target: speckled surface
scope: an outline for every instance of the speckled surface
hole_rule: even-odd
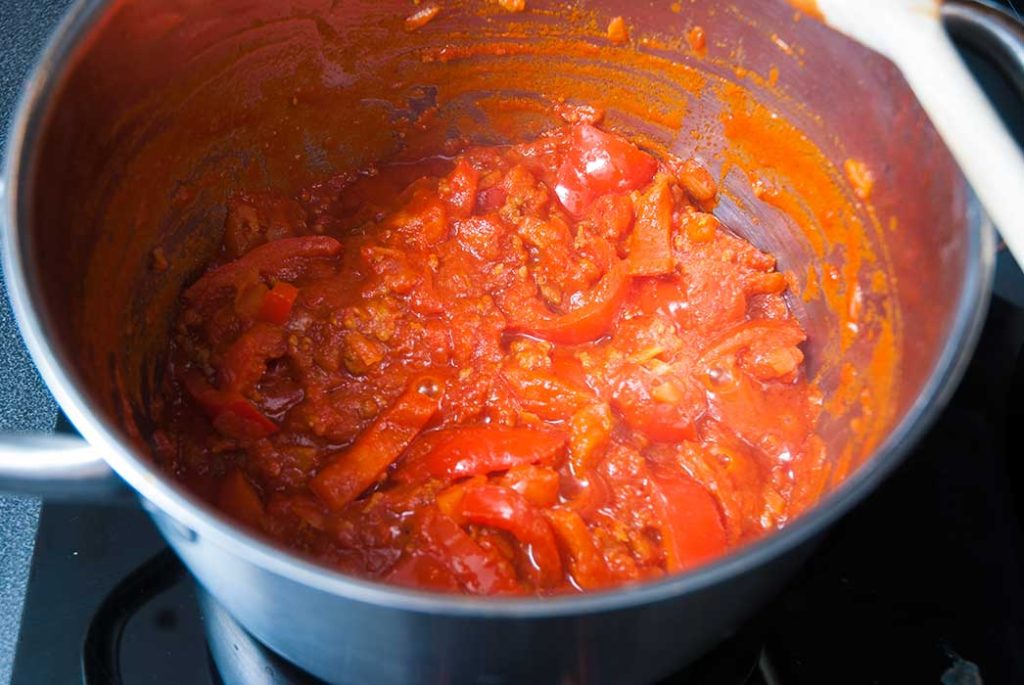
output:
[[[9,683],[39,513],[39,502],[34,499],[0,496],[0,684]],[[10,120],[22,83],[50,31],[69,4],[68,0],[0,0],[0,40],[3,56],[0,60],[0,150],[5,148]],[[38,375],[22,343],[10,309],[5,284],[0,282],[0,416],[0,431],[52,431],[56,414],[56,405]]]

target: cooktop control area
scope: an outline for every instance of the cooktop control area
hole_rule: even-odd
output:
[[[1004,252],[999,256],[996,289],[977,353],[950,405],[904,465],[867,500],[830,532],[813,559],[779,596],[700,663],[667,679],[665,683],[794,685],[939,683],[950,685],[1024,682],[1024,466],[1019,458],[1024,438],[1024,276]],[[121,684],[294,684],[315,682],[256,643],[191,580],[140,509],[51,503],[0,497],[0,685],[52,683]],[[0,320],[0,430],[50,430],[57,410],[30,363],[15,329],[4,292]],[[17,92],[45,38],[68,4],[67,0],[31,2],[0,0],[0,34],[9,38],[0,67],[0,114],[4,118],[2,142]],[[1015,91],[979,55],[964,51],[1019,142],[1024,136],[1024,110]],[[57,430],[74,430],[61,418]]]

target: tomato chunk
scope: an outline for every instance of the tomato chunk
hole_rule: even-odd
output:
[[[697,438],[696,422],[706,408],[704,393],[691,379],[672,374],[665,376],[660,376],[640,365],[631,363],[623,366],[617,377],[617,383],[613,391],[613,404],[630,426],[641,431],[652,440],[663,442],[675,442]]]
[[[611,437],[615,422],[608,404],[594,404],[581,409],[572,416],[569,422],[571,434],[570,441],[570,459],[574,473],[579,476],[588,472],[596,465]]]
[[[373,422],[370,427],[359,436],[350,448],[332,457],[327,464],[310,482],[310,489],[329,507],[336,510],[345,506],[372,485],[401,454],[409,444],[422,430],[437,411],[444,385],[436,379],[416,378],[402,396]]]

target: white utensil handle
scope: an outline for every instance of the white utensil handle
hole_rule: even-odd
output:
[[[957,162],[1018,263],[1024,266],[1024,156],[964,64],[942,27],[937,0],[819,0],[819,8],[828,24],[891,59],[902,73]]]

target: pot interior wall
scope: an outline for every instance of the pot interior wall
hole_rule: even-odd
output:
[[[716,212],[732,229],[771,253],[794,278],[792,305],[809,331],[809,368],[827,396],[821,428],[835,468],[821,488],[830,489],[866,458],[917,398],[947,337],[966,271],[967,193],[957,169],[893,66],[832,33],[783,2],[721,4],[712,0],[639,7],[625,0],[565,8],[565,3],[528,0],[528,11],[511,15],[492,2],[448,2],[436,19],[415,32],[404,31],[402,19],[415,8],[407,1],[223,0],[113,3],[72,56],[35,147],[25,246],[46,325],[61,359],[95,399],[95,407],[145,449],[150,399],[158,383],[175,300],[221,240],[225,198],[234,189],[294,190],[340,170],[360,168],[375,160],[435,152],[445,139],[461,136],[482,144],[520,140],[554,124],[553,98],[607,108],[607,124],[642,139],[647,146],[703,159],[723,180],[723,197]],[[869,199],[859,199],[842,170],[847,159],[861,161],[875,177]],[[603,33],[609,17],[622,14],[631,30],[631,45],[613,47]],[[706,30],[707,52],[692,49],[684,36],[695,25]],[[164,253],[170,268],[154,269],[153,250]]]

